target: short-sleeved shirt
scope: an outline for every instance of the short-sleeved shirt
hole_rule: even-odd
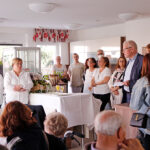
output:
[[[109,68],[107,67],[106,66],[102,72],[99,71],[99,68],[94,70],[93,76],[95,80],[95,83],[99,82],[103,80],[104,80],[105,77],[110,77],[111,76],[111,72]],[[94,93],[97,94],[106,94],[110,93],[110,90],[107,82],[106,84],[96,85],[96,87],[94,87]]]
[[[76,86],[77,87],[83,85],[83,80],[84,68],[84,64],[82,63],[78,63],[76,64],[74,63],[70,65],[68,71],[70,75],[70,79],[71,83],[72,86]]]
[[[56,74],[59,73],[63,74],[66,70],[67,72],[66,66],[64,65],[61,66],[61,68],[58,68],[57,65],[54,65],[52,68],[52,72],[53,70]]]
[[[83,93],[90,93],[93,91],[91,90],[90,92],[89,87],[91,86],[91,82],[93,75],[94,71],[91,72],[88,68],[86,71],[85,78],[84,86]]]

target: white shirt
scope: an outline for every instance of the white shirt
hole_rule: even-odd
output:
[[[33,83],[30,77],[30,74],[26,72],[22,71],[18,77],[13,70],[11,71],[10,71],[5,74],[4,81],[4,88],[6,95],[6,103],[8,103],[12,101],[17,100],[25,104],[28,104],[28,98],[30,89],[33,87]],[[16,85],[20,85],[25,89],[27,90],[23,92],[15,91],[14,90],[14,86]]]
[[[85,79],[84,86],[83,93],[92,93],[93,88],[90,92],[89,87],[91,86],[91,82],[93,75],[94,71],[92,72],[88,69],[86,70]]]
[[[111,72],[109,68],[107,67],[106,66],[102,72],[99,71],[99,68],[94,70],[93,76],[95,80],[95,83],[99,82],[103,80],[104,80],[105,77],[110,77],[111,76]],[[94,94],[106,94],[110,93],[110,90],[108,84],[106,83],[107,84],[96,85],[98,86],[94,87]]]
[[[137,54],[131,59],[129,59],[129,63],[126,68],[125,72],[124,81],[126,81],[130,80],[131,73],[135,60],[137,56]],[[130,92],[129,87],[130,86],[124,86],[124,90],[128,92]]]

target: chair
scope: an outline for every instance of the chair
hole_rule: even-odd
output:
[[[36,118],[38,126],[39,125],[43,130],[44,128],[44,122],[46,115],[42,105],[27,105],[32,111],[33,112],[33,116]]]

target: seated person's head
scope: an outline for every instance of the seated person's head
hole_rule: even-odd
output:
[[[99,147],[103,147],[102,146],[106,148],[106,147],[108,148],[113,146],[117,148],[118,144],[124,141],[125,139],[125,132],[123,128],[123,124],[121,116],[117,113],[113,111],[103,111],[98,114],[95,119],[95,131],[97,135],[97,145],[99,145]]]
[[[11,136],[15,130],[21,130],[35,123],[36,123],[36,121],[34,117],[32,117],[32,111],[25,105],[18,101],[14,101],[9,103],[8,103],[4,109],[0,117],[0,135],[3,136]]]
[[[68,122],[65,116],[62,114],[58,112],[53,112],[46,116],[46,119],[44,123],[45,132],[48,132],[46,133],[51,134],[58,137],[63,136],[66,131],[68,126]]]

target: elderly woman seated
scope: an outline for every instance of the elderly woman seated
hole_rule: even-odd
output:
[[[49,148],[52,150],[65,150],[67,149],[63,140],[64,133],[66,132],[68,126],[68,122],[65,116],[62,114],[58,112],[55,112],[48,114],[44,123],[44,127],[49,143]]]

